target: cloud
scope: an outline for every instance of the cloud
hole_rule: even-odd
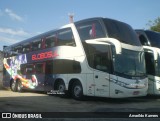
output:
[[[23,19],[23,18],[18,15],[11,10],[7,8],[6,7],[5,11],[9,16],[10,17],[14,20],[21,21],[22,23]]]
[[[19,40],[14,39],[5,37],[0,36],[0,42],[2,43],[3,42],[13,44],[11,43],[15,43],[19,41]]]
[[[21,29],[19,30],[14,30],[10,28],[0,28],[0,33],[3,33],[13,35],[24,36],[28,36],[30,34],[26,32]]]

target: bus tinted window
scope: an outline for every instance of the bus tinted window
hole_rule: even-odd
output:
[[[23,44],[22,51],[24,53],[26,53],[30,51],[30,43],[25,43],[27,44]]]
[[[151,46],[160,48],[160,34],[156,32],[150,31],[145,31],[146,34],[149,39],[149,40],[151,44]]]
[[[41,49],[42,44],[41,40],[35,40],[37,41],[33,41],[32,46],[32,51],[38,50]]]
[[[136,34],[134,30],[128,25],[122,22],[121,22],[114,20],[108,19],[104,19],[104,23],[106,27],[107,31],[109,37],[114,38],[118,40],[123,43],[134,45],[139,46],[141,46],[141,43],[140,43]]]
[[[26,73],[26,65],[25,64],[21,64],[20,69],[21,74],[25,75]]]
[[[145,52],[146,68],[146,70],[147,74],[151,75],[155,75],[155,71],[154,58],[153,53],[151,53]]]
[[[80,63],[76,61],[72,60],[54,60],[53,63],[54,64],[53,67],[54,65],[53,72],[53,73],[57,74],[61,74],[74,73],[80,73],[81,71]]]
[[[35,70],[36,74],[43,74],[43,63],[39,63],[35,64]]]
[[[47,61],[46,64],[45,69],[45,73],[48,74],[53,74],[53,61]]]
[[[56,35],[53,35],[46,37],[45,44],[45,48],[47,48],[54,47],[56,43]]]
[[[68,46],[76,46],[74,37],[71,29],[69,28],[65,29],[63,29],[58,32],[57,35],[57,45],[60,46],[65,46],[63,45]]]
[[[67,60],[63,59],[61,60],[57,59],[59,60],[54,60],[46,63],[46,74],[63,74],[76,73],[80,73],[81,71],[81,67],[79,62],[72,60]]]
[[[17,54],[22,52],[22,46],[20,45],[13,48],[13,50],[14,53],[18,53]]]
[[[28,64],[30,65],[26,65],[26,74],[33,74],[34,72],[34,65],[32,64]]]
[[[110,71],[111,67],[110,68],[111,63],[109,53],[109,48],[105,45],[95,45],[91,44],[93,45],[88,45],[87,56],[88,62],[90,67],[91,67],[98,70],[106,72],[110,72],[111,70]]]
[[[90,21],[82,23],[76,25],[79,35],[82,41],[90,39],[101,38],[105,37],[106,36],[102,28],[102,27],[98,21]]]

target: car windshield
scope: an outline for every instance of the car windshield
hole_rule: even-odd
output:
[[[145,31],[146,34],[150,41],[151,45],[151,46],[160,48],[160,33],[151,31]]]
[[[114,60],[113,59],[114,65],[114,72],[118,75],[132,77],[139,77],[144,76],[146,75],[145,66],[144,52],[140,51],[142,52],[134,51],[130,50],[122,49],[122,54],[118,55],[119,54],[115,54],[113,58]]]

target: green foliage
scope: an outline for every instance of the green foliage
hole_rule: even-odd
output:
[[[153,21],[149,21],[149,23],[147,24],[149,27],[149,29],[155,31],[160,32],[160,17],[159,17]]]

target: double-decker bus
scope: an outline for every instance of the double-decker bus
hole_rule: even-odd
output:
[[[144,48],[145,52],[146,68],[147,73],[148,77],[148,84],[149,82],[148,89],[148,94],[157,95],[159,95],[160,93],[160,33],[149,30],[136,30],[137,33],[139,37],[139,39]]]
[[[145,70],[145,63],[143,47],[142,47],[134,30],[127,24],[119,21],[106,18],[90,18],[66,25],[56,30],[53,30],[4,48],[5,57],[3,62],[4,64],[4,72],[3,85],[6,86],[11,87],[11,90],[20,92],[24,88],[42,91],[49,91],[53,92],[57,91],[63,94],[67,94],[71,96],[76,99],[82,99],[84,95],[89,96],[93,96],[117,98],[129,97],[144,96],[147,94],[148,85],[148,81]]]

